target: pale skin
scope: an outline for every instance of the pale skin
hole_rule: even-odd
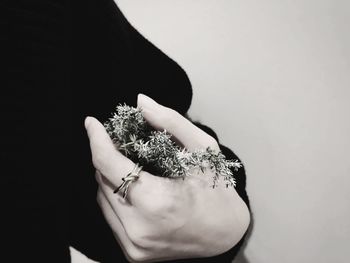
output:
[[[114,189],[122,182],[122,178],[132,170],[135,164],[116,149],[101,123],[93,117],[86,117],[85,126],[89,137],[93,163],[96,170],[96,179],[99,185],[97,196],[97,201],[117,241],[123,250],[126,257],[132,262],[150,262],[188,258],[209,257],[223,253],[231,248],[242,238],[248,227],[250,220],[250,216],[247,206],[239,196],[233,187],[226,188],[223,182],[215,189],[211,188],[213,173],[207,169],[204,173],[198,170],[193,170],[191,175],[184,180],[166,178],[153,175],[145,171],[141,171],[139,179],[131,184],[126,201],[121,195],[113,193]],[[138,98],[138,106],[142,108],[142,112],[147,122],[157,129],[161,130],[165,129],[174,136],[176,142],[190,150],[210,148],[219,151],[219,145],[215,139],[194,125],[180,114],[173,110],[159,104],[150,98],[140,94]]]

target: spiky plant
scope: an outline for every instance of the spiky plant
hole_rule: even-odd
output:
[[[116,111],[108,121],[104,124],[107,131],[117,148],[127,157],[143,166],[145,170],[149,171],[155,175],[172,178],[184,178],[191,175],[192,168],[198,168],[203,172],[207,169],[214,171],[213,184],[213,188],[216,187],[220,178],[224,179],[226,183],[226,187],[231,186],[235,186],[235,180],[233,173],[242,167],[242,163],[237,160],[227,160],[221,152],[217,152],[210,148],[190,152],[186,149],[179,146],[172,140],[172,135],[165,130],[161,131],[154,130],[146,121],[142,114],[142,109],[129,106],[124,104],[116,106]]]

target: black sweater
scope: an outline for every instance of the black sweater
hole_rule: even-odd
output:
[[[3,256],[8,253],[12,259],[5,262],[34,262],[69,262],[69,245],[74,247],[93,259],[103,262],[126,262],[124,257],[101,213],[95,201],[96,186],[87,137],[82,123],[86,115],[96,116],[100,121],[106,120],[117,104],[121,102],[136,106],[137,93],[147,94],[163,105],[173,108],[185,116],[190,106],[192,95],[191,84],[186,74],[180,66],[148,41],[131,26],[112,0],[3,0],[0,4],[1,43],[6,44],[1,50],[1,62],[6,69],[1,86],[1,153],[4,201],[2,217],[7,230],[3,236],[6,245]],[[200,259],[199,262],[231,262],[242,242],[226,253],[214,258]],[[237,191],[248,205],[248,200],[245,190],[245,172],[242,168],[237,177]],[[221,145],[222,152],[229,158],[237,158],[232,151]],[[195,124],[216,137],[215,133],[203,124]],[[197,262],[193,259],[185,261]]]

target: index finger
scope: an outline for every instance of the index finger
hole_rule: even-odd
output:
[[[87,117],[85,120],[85,126],[89,138],[93,164],[95,168],[99,171],[112,183],[116,186],[121,182],[123,176],[124,176],[131,171],[135,164],[129,159],[123,155],[117,150],[108,134],[105,129],[103,125],[96,119],[92,117]]]
[[[95,167],[109,182],[97,180],[100,185],[105,191],[110,199],[114,199],[113,191],[123,182],[122,178],[129,174],[135,166],[135,163],[120,153],[115,147],[103,125],[96,119],[92,117],[86,117],[85,125],[89,139],[93,162]],[[132,186],[129,194],[131,203],[132,203],[136,206],[143,203],[144,193],[147,192],[163,183],[163,178],[152,175],[145,171],[141,171],[141,176]],[[111,188],[111,186],[116,188]]]

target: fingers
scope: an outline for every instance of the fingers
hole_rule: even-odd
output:
[[[120,219],[118,215],[118,214],[115,213],[107,199],[104,195],[104,193],[99,189],[97,193],[97,201],[101,209],[106,220],[111,227],[116,233],[118,238],[117,239],[119,243],[123,246],[125,246],[122,244],[127,244],[131,241],[130,240]]]
[[[159,104],[149,97],[140,93],[138,96],[138,107],[142,108],[142,113],[147,122],[157,130],[161,130],[165,129],[176,138],[176,141],[180,142],[184,147],[191,151],[195,150],[204,149],[210,147],[214,150],[219,151],[219,147],[217,141],[212,137],[196,126],[180,114],[170,108],[163,106]]]
[[[116,213],[113,210],[110,204],[107,199],[104,195],[102,191],[99,190],[97,194],[97,200],[99,205],[106,220],[110,226],[116,239],[117,240],[125,255],[131,262],[144,258],[143,252],[139,250],[131,240],[120,219]]]
[[[122,223],[127,223],[128,222],[128,218],[134,218],[138,216],[137,214],[137,210],[134,205],[131,205],[131,201],[129,201],[129,199],[134,195],[128,195],[128,200],[126,200],[120,195],[113,192],[115,188],[108,180],[107,178],[102,175],[99,171],[96,171],[96,181],[98,182],[99,186],[99,191],[102,191],[105,197],[108,201],[110,205],[113,210],[119,217]]]
[[[132,170],[135,164],[131,160],[127,158],[118,151],[113,144],[103,125],[96,119],[92,117],[87,117],[85,121],[85,128],[86,128],[90,143],[90,148],[91,150],[93,163],[96,169],[106,176],[111,183],[115,186],[119,185],[123,177]]]
[[[152,199],[153,193],[165,188],[165,186],[170,183],[162,177],[154,176],[147,172],[141,171],[139,175],[139,179],[132,183],[129,187],[128,193],[126,199],[123,199],[122,195],[118,193],[114,193],[115,187],[112,182],[98,171],[96,171],[95,177],[101,189],[105,195],[108,200],[112,203],[114,208],[116,212],[122,214],[125,207],[129,209],[130,208],[136,209],[138,211],[144,210],[145,203],[150,202],[152,203]],[[136,212],[130,211],[126,212],[130,217],[130,214]],[[119,184],[122,182],[120,180]]]
[[[85,126],[89,137],[93,163],[97,171],[102,174],[105,179],[103,182],[96,177],[97,180],[103,188],[104,192],[109,193],[105,195],[110,199],[111,203],[119,197],[119,194],[114,194],[113,191],[123,182],[122,178],[126,176],[132,171],[136,164],[120,153],[114,146],[103,125],[99,121],[92,117],[88,117],[85,122]],[[160,185],[161,178],[152,175],[141,170],[139,179],[130,184],[127,197],[129,202],[137,207],[143,201],[145,192],[146,194],[148,189]]]

